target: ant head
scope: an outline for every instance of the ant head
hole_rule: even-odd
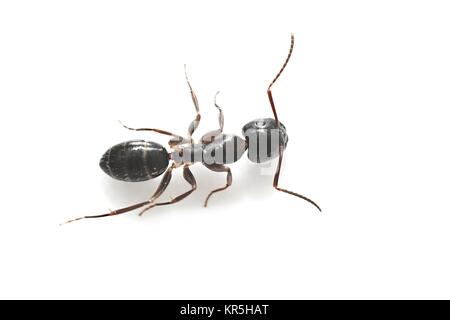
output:
[[[280,122],[278,127],[277,120],[270,118],[263,118],[261,119],[256,119],[246,124],[243,128],[243,134],[246,140],[248,151],[248,157],[250,161],[257,163],[262,163],[278,157],[280,149],[283,150],[287,147],[288,137],[285,126]]]

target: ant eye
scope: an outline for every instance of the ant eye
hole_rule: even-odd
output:
[[[259,128],[264,128],[266,125],[266,121],[264,120],[259,120],[254,124]]]

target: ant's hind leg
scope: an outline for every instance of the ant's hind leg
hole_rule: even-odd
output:
[[[125,128],[132,131],[152,131],[161,134],[165,135],[172,136],[172,138],[169,142],[170,147],[171,146],[174,146],[181,143],[182,142],[186,140],[181,136],[164,130],[153,128],[132,128],[127,126],[120,121],[118,122]]]
[[[66,221],[60,225],[65,224],[77,221],[84,219],[101,218],[111,216],[119,215],[145,206],[149,204],[150,202],[151,201],[147,201],[140,203],[130,206],[116,210],[110,212],[110,213],[98,215],[86,216],[81,217]]]
[[[175,167],[175,166],[173,163],[168,169],[161,180],[160,185],[159,183],[158,187],[154,193],[151,197],[149,201],[151,203],[155,200],[160,197],[167,188],[171,180],[172,176],[172,172]]]
[[[139,215],[143,214],[150,209],[156,206],[163,206],[173,204],[182,200],[188,196],[194,191],[196,190],[197,186],[195,178],[189,168],[186,164],[183,168],[183,176],[186,181],[191,185],[191,189],[177,196],[170,201],[157,203],[152,202],[146,207],[141,211]]]
[[[65,224],[84,219],[102,218],[105,217],[118,215],[132,211],[146,206],[151,204],[156,199],[165,191],[170,182],[172,175],[172,171],[174,167],[173,164],[166,172],[163,177],[157,189],[153,195],[150,200],[133,205],[127,207],[112,211],[110,213],[104,214],[99,215],[85,216],[70,220],[64,223]]]

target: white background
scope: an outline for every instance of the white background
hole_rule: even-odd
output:
[[[450,298],[449,219],[450,153],[448,148],[450,95],[450,6],[447,1],[157,1],[2,1],[0,5],[0,101],[1,123],[0,298],[234,298],[238,299],[363,298]],[[201,206],[208,191],[225,183],[225,174],[212,173],[199,164],[192,168],[200,187],[194,195],[171,207],[156,208],[141,218],[134,213],[106,219],[87,220],[60,227],[59,223],[79,215],[97,214],[147,199],[160,180],[134,184],[113,181],[100,170],[97,163],[104,150],[117,143],[138,137],[165,143],[167,139],[154,133],[130,133],[117,123],[119,119],[131,126],[157,127],[184,134],[195,114],[182,71],[185,62],[200,102],[203,118],[197,136],[218,126],[212,96],[220,89],[219,101],[225,112],[225,131],[239,133],[243,125],[254,118],[272,116],[265,90],[287,55],[291,32],[295,32],[296,44],[291,62],[273,90],[281,121],[287,126],[290,139],[280,185],[305,194],[322,205],[323,214],[303,200],[272,190],[270,175],[262,175],[260,168],[244,158],[232,166],[234,179],[232,188],[213,197],[207,210]],[[165,197],[172,196],[189,188],[177,171]]]

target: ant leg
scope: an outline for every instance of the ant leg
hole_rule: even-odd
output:
[[[125,128],[132,131],[151,131],[156,132],[160,134],[171,136],[172,136],[172,138],[169,142],[170,147],[171,146],[174,146],[181,143],[182,142],[186,140],[181,136],[178,135],[164,130],[153,128],[132,128],[127,126],[120,121],[118,122]]]
[[[65,224],[84,219],[102,218],[105,217],[119,215],[127,212],[132,211],[150,204],[164,192],[168,185],[170,181],[172,176],[172,171],[175,165],[172,165],[166,172],[163,177],[157,189],[153,195],[150,200],[133,205],[127,207],[112,211],[110,213],[98,215],[86,216],[80,217],[75,219],[69,220],[62,224]]]
[[[167,188],[171,180],[172,176],[172,171],[175,167],[175,164],[172,164],[172,166],[170,166],[164,175],[158,187],[154,193],[151,197],[149,201],[151,203],[155,200],[160,197]]]
[[[204,203],[204,207],[207,207],[208,202],[210,198],[214,193],[222,191],[228,188],[232,183],[232,174],[230,168],[226,166],[218,164],[214,164],[208,165],[209,164],[204,164],[207,168],[213,171],[218,172],[227,172],[226,182],[225,186],[214,190],[210,192],[206,199]]]
[[[220,133],[222,133],[224,125],[224,116],[223,111],[219,105],[217,103],[217,97],[220,92],[221,91],[217,91],[215,95],[214,102],[215,107],[218,109],[219,113],[219,129]]]
[[[142,215],[147,211],[152,208],[156,206],[161,206],[173,204],[182,200],[188,196],[194,191],[196,190],[197,186],[195,178],[189,168],[186,164],[183,168],[183,176],[186,181],[191,185],[191,189],[174,198],[170,201],[157,203],[151,203],[145,208],[141,211],[139,215]]]
[[[294,192],[278,187],[278,184],[280,173],[282,163],[283,155],[283,151],[280,147],[279,158],[277,168],[275,173],[273,182],[273,186],[276,190],[290,194],[300,198],[310,203],[316,207],[319,211],[322,211],[320,207],[312,200],[304,196]]]
[[[66,221],[60,225],[65,224],[77,221],[84,219],[99,218],[111,216],[113,216],[125,213],[142,207],[149,204],[150,202],[151,201],[146,201],[141,203],[140,203],[130,206],[120,209],[112,211],[110,213],[98,215],[89,216],[85,216],[70,220]]]
[[[214,138],[221,134],[223,132],[224,122],[224,115],[222,110],[219,105],[218,107],[217,101],[217,97],[220,92],[218,91],[215,96],[214,102],[215,106],[219,111],[219,129],[217,130],[211,131],[202,136],[201,141],[204,144],[211,143],[214,139]]]
[[[198,100],[196,95],[191,85],[187,74],[186,65],[184,65],[185,73],[185,77],[190,90],[190,92],[196,111],[196,117],[191,123],[189,126],[188,131],[188,139],[191,139],[192,135],[195,131],[199,125],[201,118]]]

